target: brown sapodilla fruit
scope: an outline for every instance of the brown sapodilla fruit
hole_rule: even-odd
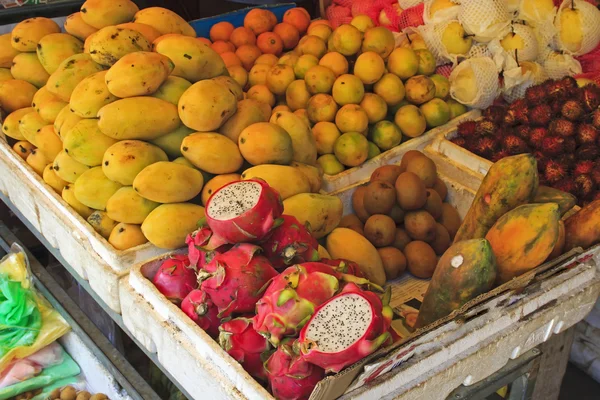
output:
[[[394,186],[388,182],[380,181],[371,181],[366,187],[363,199],[363,203],[366,211],[371,215],[378,214],[389,214],[396,201],[396,192]]]
[[[425,183],[415,174],[411,172],[404,172],[397,178],[395,185],[397,202],[403,210],[408,211],[420,209],[425,205],[427,199]]]

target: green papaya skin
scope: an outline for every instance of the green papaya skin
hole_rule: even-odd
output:
[[[549,187],[540,185],[532,201],[534,203],[556,203],[559,207],[559,212],[561,216],[562,216],[569,211],[576,205],[577,199],[574,195]]]

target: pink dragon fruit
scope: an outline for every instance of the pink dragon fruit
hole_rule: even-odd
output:
[[[350,283],[343,288],[342,292],[319,307],[299,334],[298,345],[305,360],[321,367],[327,372],[335,373],[371,354],[383,345],[391,342],[391,336],[388,330],[390,326],[393,312],[389,305],[384,305],[375,293],[361,290],[357,285]]]
[[[282,224],[275,228],[268,237],[261,245],[264,251],[264,255],[268,258],[276,269],[282,269],[292,264],[318,260],[318,243],[307,228],[298,221],[295,217],[287,215],[282,215]]]
[[[281,222],[277,219],[282,215],[283,207],[281,196],[266,183],[261,180],[244,180],[230,183],[215,191],[208,200],[206,206],[206,222],[211,229],[213,234],[206,249],[215,249],[226,243],[234,244],[239,243],[256,243],[265,238],[274,227]]]
[[[153,283],[161,293],[167,297],[172,302],[179,305],[182,301],[192,290],[197,288],[198,284],[195,272],[189,268],[189,261],[187,255],[173,255],[162,263],[152,280]]]
[[[285,340],[269,358],[264,365],[272,392],[275,398],[282,400],[305,400],[309,398],[315,386],[324,376],[324,370],[318,366],[308,363],[294,351],[294,343],[290,340]]]
[[[267,378],[263,363],[262,354],[270,349],[270,345],[266,339],[255,331],[252,326],[251,319],[241,317],[224,322],[219,328],[219,344],[227,353],[240,363],[247,372],[257,380],[266,381]]]
[[[336,271],[346,274],[349,274],[360,278],[364,278],[364,275],[361,270],[357,263],[348,260],[342,259],[323,259],[319,262],[332,266]]]
[[[182,311],[192,319],[199,326],[213,338],[217,338],[219,334],[220,319],[218,317],[218,309],[207,295],[206,293],[199,289],[194,289],[183,300],[181,306]]]
[[[209,296],[218,309],[220,318],[228,317],[233,313],[250,313],[254,311],[256,303],[261,297],[261,289],[273,278],[278,274],[265,257],[257,254],[262,249],[255,245],[243,243],[236,245],[225,253],[217,255],[198,274],[199,279],[203,281],[201,287]]]
[[[360,284],[370,284],[369,281],[337,272],[331,266],[317,262],[309,262],[289,267],[274,279],[256,305],[256,315],[253,322],[255,329],[269,339],[273,345],[278,345],[283,336],[296,336],[298,332],[309,319],[317,307],[331,298],[338,292],[340,285],[339,280],[346,280],[354,281]]]
[[[208,226],[204,226],[188,235],[186,239],[186,242],[188,246],[188,255],[190,262],[190,266],[194,268],[201,269],[208,263],[209,263],[216,254],[222,253],[230,249],[232,245],[223,245],[213,250],[208,250],[210,239],[214,236],[211,230]]]

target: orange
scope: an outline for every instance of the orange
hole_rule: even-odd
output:
[[[207,38],[206,38],[201,37],[197,38],[200,42],[206,44],[206,45],[211,46],[212,44],[211,40],[207,39]]]
[[[283,23],[278,24],[274,27],[273,32],[278,35],[281,39],[283,43],[283,48],[287,50],[294,49],[292,48],[296,47],[299,41],[299,33],[297,29],[292,25],[288,23],[283,22]]]
[[[279,55],[283,49],[283,43],[281,38],[276,33],[270,32],[264,32],[259,35],[257,39],[257,44],[258,48],[263,52],[261,53]]]
[[[241,60],[238,57],[235,53],[231,52],[226,52],[220,54],[220,55],[224,62],[226,67],[228,68],[232,66],[237,65],[241,66],[242,64]]]
[[[257,36],[262,33],[267,32],[272,30],[277,23],[277,18],[271,11],[263,9],[258,8],[254,8],[248,12],[244,19],[244,26],[252,31]]]
[[[247,91],[247,98],[256,100],[267,104],[272,107],[275,105],[276,99],[274,95],[268,88],[266,85],[259,84],[252,87]]]
[[[327,51],[327,45],[323,40],[316,36],[308,35],[310,36],[304,36],[299,43],[298,48],[301,54],[309,54],[313,55],[319,59],[325,55]]]
[[[324,41],[328,40],[333,31],[329,25],[326,24],[322,24],[312,25],[308,27],[307,35],[311,35],[316,36],[320,38]]]
[[[213,43],[212,42],[211,48],[219,54],[227,52],[235,52],[235,46],[230,42],[221,41],[217,41]]]
[[[283,17],[283,21],[292,25],[296,27],[300,34],[304,34],[307,30],[310,23],[310,16],[306,10],[302,8],[293,8],[287,11],[286,11]]]
[[[210,38],[213,42],[220,40],[225,41],[229,41],[230,36],[234,29],[234,26],[230,23],[225,21],[221,21],[213,25],[210,30],[209,34]]]
[[[238,27],[231,33],[230,40],[234,45],[237,48],[243,45],[255,45],[256,41],[256,37],[254,33],[249,29],[245,27]]]
[[[236,56],[241,60],[241,64],[248,72],[252,68],[257,58],[262,54],[260,49],[256,46],[252,45],[241,45],[236,51]]]
[[[278,57],[272,54],[262,54],[255,62],[255,64],[266,64],[270,66],[274,65],[279,61]]]
[[[308,28],[309,29],[312,27],[319,25],[325,25],[330,27],[331,29],[331,26],[328,20],[323,19],[319,19],[311,22]]]

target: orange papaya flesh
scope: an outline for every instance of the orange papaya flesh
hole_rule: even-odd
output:
[[[515,156],[507,157],[493,164],[484,178],[469,210],[454,239],[454,243],[475,238],[483,238],[496,221],[503,215],[517,206],[530,202],[537,190],[539,182],[536,159],[530,154],[522,154]]]
[[[433,276],[423,300],[415,327],[422,327],[448,315],[474,298],[489,291],[493,286],[497,273],[496,260],[489,242],[485,239],[479,238],[460,242],[452,245],[442,256],[439,260]]]
[[[486,238],[490,243],[496,257],[498,271],[496,283],[502,284],[542,264],[552,252],[559,237],[559,223],[560,217],[558,204],[552,203],[544,203],[542,204],[528,204],[520,206],[510,211],[501,217],[487,233]]]
[[[579,247],[586,249],[600,241],[600,200],[595,200],[585,206],[575,214],[565,220],[565,252],[569,251],[574,248]]]
[[[565,226],[564,222],[560,219],[559,224],[558,239],[552,251],[548,257],[546,261],[552,260],[563,254],[565,246],[565,242],[566,238],[565,233]],[[559,209],[560,211],[560,204]]]
[[[568,212],[570,210],[576,205],[577,199],[574,195],[563,191],[546,186],[540,185],[531,203],[554,203],[558,204],[559,208],[559,212],[561,216]]]

